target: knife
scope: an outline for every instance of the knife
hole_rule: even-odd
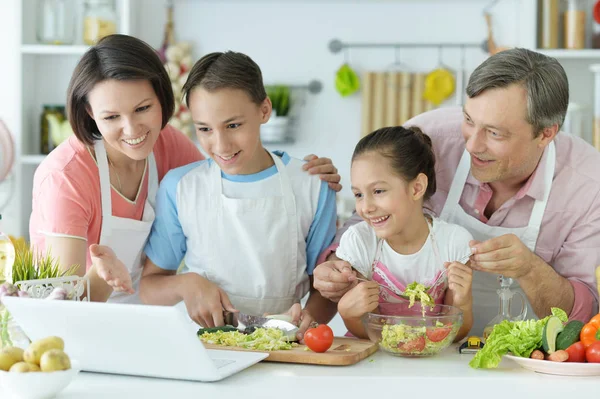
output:
[[[288,341],[296,341],[297,339],[296,335],[299,327],[292,323],[290,317],[286,315],[281,315],[259,316],[245,314],[241,312],[233,313],[225,310],[223,314],[225,324],[230,325],[236,328],[240,331],[248,334],[253,332],[257,328],[276,328],[282,330]]]

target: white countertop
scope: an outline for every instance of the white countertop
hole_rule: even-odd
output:
[[[539,374],[523,369],[508,359],[504,359],[499,368],[494,370],[473,370],[467,365],[473,354],[458,354],[457,346],[453,345],[441,354],[430,358],[406,358],[394,357],[380,351],[355,365],[349,366],[317,366],[262,362],[221,381],[208,383],[121,376],[81,372],[76,378],[57,398],[62,399],[87,398],[199,398],[218,397],[208,395],[233,395],[246,398],[266,398],[273,397],[289,399],[294,398],[367,398],[371,395],[393,394],[394,399],[409,395],[437,395],[441,398],[513,399],[510,396],[548,399],[553,398],[566,399],[576,388],[578,397],[596,397],[600,389],[600,377],[568,377]]]

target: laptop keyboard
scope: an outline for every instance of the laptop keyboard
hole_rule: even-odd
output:
[[[225,359],[213,358],[212,359],[214,363],[217,368],[221,368],[227,365],[236,362],[233,360]]]

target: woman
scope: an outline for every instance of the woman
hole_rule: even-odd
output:
[[[154,201],[159,182],[169,170],[203,159],[202,155],[190,139],[167,124],[173,113],[175,100],[168,75],[154,50],[141,40],[126,35],[111,35],[86,52],[75,69],[68,90],[67,106],[70,123],[75,134],[51,153],[36,171],[34,179],[32,215],[30,221],[31,244],[41,251],[51,251],[52,256],[57,257],[63,270],[78,264],[77,275],[89,277],[91,301],[139,302],[136,292],[142,266],[143,249],[154,219]],[[115,292],[105,281],[113,277],[98,269],[98,258],[112,252],[126,265],[135,289],[129,293]],[[312,173],[319,173],[337,192],[341,188],[337,171],[329,159],[310,156],[310,162],[304,167]]]

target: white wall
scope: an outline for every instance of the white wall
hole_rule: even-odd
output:
[[[344,55],[329,53],[328,44],[333,37],[348,42],[483,42],[487,33],[482,11],[484,6],[491,2],[484,0],[440,1],[425,0],[414,1],[230,1],[176,0],[175,5],[176,40],[192,41],[196,58],[213,51],[235,50],[246,53],[259,64],[263,72],[265,83],[307,84],[310,79],[319,79],[325,87],[321,93],[307,98],[294,145],[279,145],[271,147],[285,150],[298,157],[313,153],[332,158],[342,175],[344,187],[342,195],[350,197],[350,156],[359,137],[360,125],[360,94],[344,99],[334,90],[334,74],[344,61]],[[163,0],[145,0],[136,12],[135,34],[157,48],[161,44],[165,17]],[[513,46],[519,44],[521,27],[518,18],[518,0],[504,0],[493,8],[495,34],[499,45]],[[357,70],[385,70],[394,60],[393,50],[382,49],[350,50],[349,62]],[[408,50],[402,50],[402,62],[417,70],[427,71],[437,66],[438,58],[437,50]],[[466,60],[470,71],[486,57],[480,50],[468,50]],[[459,53],[445,49],[443,61],[451,67],[460,65]]]

